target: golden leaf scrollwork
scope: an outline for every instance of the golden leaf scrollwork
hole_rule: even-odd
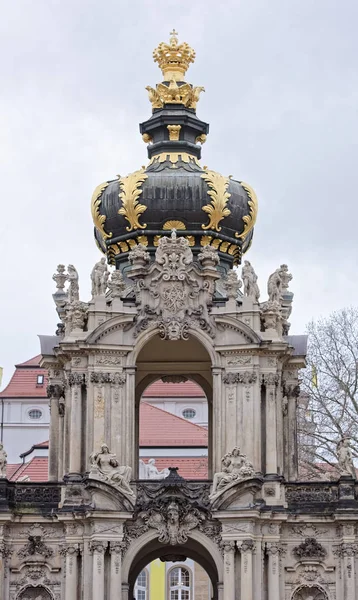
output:
[[[258,200],[255,192],[252,187],[248,184],[240,181],[240,184],[246,192],[249,198],[248,202],[249,210],[249,214],[242,217],[244,224],[244,229],[241,234],[235,233],[235,237],[243,240],[244,241],[253,228],[255,224],[257,218],[258,208]]]
[[[122,201],[122,207],[118,210],[118,214],[123,215],[130,225],[126,227],[126,230],[130,232],[134,229],[144,229],[147,224],[141,225],[139,222],[139,217],[148,208],[144,205],[139,203],[138,199],[143,190],[139,186],[149,177],[145,173],[143,168],[123,178],[119,178],[120,191],[119,196]]]
[[[107,233],[104,228],[104,224],[106,220],[106,216],[100,214],[101,197],[104,191],[110,183],[108,182],[104,182],[96,187],[93,193],[91,201],[91,211],[94,224],[96,228],[99,232],[104,240],[112,237],[113,233]]]
[[[230,215],[231,211],[226,206],[231,194],[227,190],[229,183],[229,179],[216,172],[208,170],[201,176],[204,179],[210,188],[207,192],[211,199],[211,203],[203,207],[202,210],[209,214],[209,225],[202,225],[202,229],[206,230],[209,229],[213,229],[217,231],[221,231],[221,228],[218,223],[224,218]]]

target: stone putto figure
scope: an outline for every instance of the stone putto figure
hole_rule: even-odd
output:
[[[288,267],[285,263],[280,266],[279,273],[281,278],[282,284],[282,291],[284,292],[288,289],[290,281],[291,281],[293,277],[291,273],[288,272]]]
[[[79,300],[79,277],[77,271],[73,265],[68,265],[67,270],[67,279],[69,283],[68,294],[68,302],[71,303]]]
[[[348,438],[342,438],[337,445],[338,466],[341,476],[347,476],[352,477],[356,480],[356,471],[354,466],[352,454]]]
[[[147,465],[141,460],[139,461],[140,471],[140,479],[146,479],[161,480],[165,478],[169,475],[169,469],[164,469],[161,471],[159,471],[155,464],[155,458],[149,459]]]
[[[213,486],[211,496],[212,496],[228,487],[233,482],[242,480],[246,478],[251,477],[255,474],[254,468],[251,462],[247,459],[246,455],[241,452],[239,447],[235,447],[230,453],[225,454],[222,460],[222,471],[214,474]]]
[[[98,478],[106,481],[121,491],[127,496],[134,497],[134,493],[130,487],[129,483],[131,478],[131,467],[127,466],[119,466],[117,458],[115,454],[111,453],[107,444],[102,444],[99,452],[93,452],[90,457],[91,470],[90,471],[90,477]]]
[[[245,259],[244,264],[242,271],[242,275],[241,275],[244,286],[244,296],[253,299],[256,303],[259,299],[260,295],[260,291],[257,282],[258,278],[250,262]]]
[[[92,291],[92,297],[98,296],[105,295],[110,274],[106,262],[106,258],[102,257],[94,266],[91,273]]]
[[[108,282],[108,287],[110,290],[112,298],[120,298],[126,287],[121,271],[117,270],[116,270],[114,271],[113,271],[110,278]]]
[[[7,453],[5,452],[4,447],[2,443],[0,443],[0,478],[6,478],[7,457]]]
[[[280,305],[282,300],[282,283],[281,270],[277,268],[274,273],[269,276],[268,283],[267,291],[268,289],[269,302],[275,303]]]

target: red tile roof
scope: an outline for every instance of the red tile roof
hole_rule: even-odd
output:
[[[207,429],[186,420],[161,409],[143,402],[140,406],[140,446],[143,447],[200,447],[208,445],[208,433]]]
[[[208,479],[208,457],[155,457],[155,465],[159,471],[169,467],[178,467],[178,474],[185,479]],[[146,458],[141,458],[146,464],[150,457]]]
[[[47,396],[47,391],[46,391],[48,380],[46,369],[40,368],[39,363],[41,356],[39,355],[23,363],[16,365],[15,371],[10,381],[4,390],[0,392],[0,398],[42,398]],[[44,384],[37,384],[37,375],[44,375]]]
[[[18,465],[7,465],[7,476],[9,480],[13,481],[17,481],[25,477],[30,478],[27,480],[34,482],[42,482],[48,480],[48,457],[35,457],[28,462]],[[15,470],[14,467],[19,467]]]
[[[148,387],[143,394],[143,397],[170,397],[168,398],[177,397],[192,397],[205,398],[205,395],[202,389],[195,382],[189,381],[181,383],[165,383],[159,380],[155,382]]]

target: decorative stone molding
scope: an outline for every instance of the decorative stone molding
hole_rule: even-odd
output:
[[[231,385],[241,383],[245,385],[254,384],[257,380],[257,374],[254,372],[247,371],[243,372],[233,372],[223,373],[222,378],[224,384]]]
[[[12,555],[13,551],[13,549],[7,544],[9,543],[1,542],[0,545],[0,556],[1,556],[6,559],[7,558],[8,558]]]
[[[276,555],[283,556],[286,554],[287,550],[281,543],[277,542],[266,542],[266,546],[265,549],[267,554],[269,555],[276,556]]]
[[[229,540],[223,540],[222,543],[222,547],[224,552],[226,553],[235,552],[236,546],[235,541]]]
[[[354,543],[351,542],[347,543],[342,543],[334,549],[333,554],[339,557],[349,556],[350,557],[357,557],[358,555],[358,543]]]
[[[100,540],[91,540],[89,543],[89,549],[91,553],[95,552],[100,554],[104,554],[107,548],[108,544],[108,542]]]
[[[78,554],[80,553],[81,549],[79,544],[77,543],[69,543],[60,547],[59,552],[59,554],[64,557],[68,555],[72,556],[73,557]]]
[[[275,386],[278,384],[279,380],[279,375],[276,373],[271,372],[269,373],[262,374],[262,381],[265,386]]]
[[[49,384],[47,387],[47,397],[51,399],[52,398],[59,400],[58,399],[64,396],[65,390],[63,385],[59,384]]]
[[[23,547],[18,550],[17,555],[21,558],[25,558],[29,556],[40,555],[44,557],[44,558],[48,558],[52,557],[54,553],[53,549],[49,547],[42,541],[41,536],[29,536],[28,541]]]
[[[97,355],[95,359],[95,364],[97,365],[112,366],[118,366],[122,365],[124,353],[120,352],[112,355],[110,354],[103,354]]]
[[[293,548],[292,552],[296,558],[300,560],[305,559],[316,559],[321,560],[326,557],[327,552],[323,546],[314,538],[304,538],[306,539],[297,546]]]
[[[110,541],[109,548],[110,554],[121,555],[124,551],[126,546],[124,541]]]
[[[91,383],[98,384],[102,385],[108,383],[121,386],[126,382],[126,377],[124,373],[120,372],[113,373],[97,372],[91,372],[90,379]]]
[[[68,376],[68,382],[70,386],[80,386],[84,384],[85,382],[85,375],[84,373],[74,372],[70,372]]]
[[[244,539],[240,545],[238,545],[238,547],[239,551],[243,554],[248,552],[252,553],[255,551],[255,547],[254,542],[252,539]]]

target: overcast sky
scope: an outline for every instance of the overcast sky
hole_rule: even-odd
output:
[[[173,26],[179,31],[180,41],[187,41],[196,49],[197,60],[187,73],[187,80],[206,89],[198,105],[197,116],[210,123],[210,134],[203,150],[203,165],[252,184],[259,197],[259,213],[253,244],[247,256],[257,270],[263,300],[266,296],[266,277],[283,262],[287,262],[294,277],[290,287],[295,294],[291,333],[303,333],[308,320],[358,302],[357,268],[358,90],[358,3],[354,0],[200,0],[188,2],[161,0],[2,0],[0,27],[1,86],[0,103],[1,245],[1,310],[0,363],[4,368],[4,385],[9,379],[14,365],[39,353],[37,334],[53,334],[58,320],[51,294],[56,290],[52,277],[58,263],[73,263],[79,271],[82,300],[89,300],[89,273],[99,254],[93,240],[89,201],[96,185],[119,174],[125,175],[146,163],[146,151],[137,126],[152,114],[145,87],[161,81],[160,72],[152,60],[152,50],[161,41],[166,41]]]

